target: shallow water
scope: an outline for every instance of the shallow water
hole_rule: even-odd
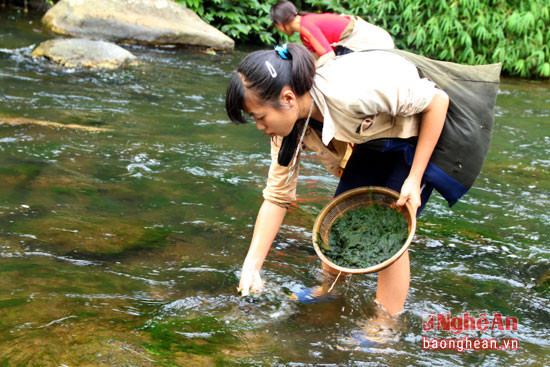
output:
[[[316,214],[329,199],[337,183],[313,156],[305,157],[300,178],[298,205],[291,209],[263,268],[266,290],[260,295],[240,299],[236,293],[241,262],[246,254],[269,163],[269,140],[252,126],[230,125],[224,111],[224,93],[230,74],[248,50],[241,49],[233,55],[210,55],[190,50],[126,47],[142,61],[140,66],[114,71],[64,70],[45,60],[35,60],[29,55],[39,43],[52,37],[40,28],[39,17],[3,9],[0,16],[0,117],[34,119],[106,128],[105,132],[0,123],[0,366],[34,365],[57,366],[360,365],[504,365],[509,366],[544,365],[550,350],[548,326],[550,321],[549,191],[550,96],[548,83],[503,79],[498,99],[493,143],[482,172],[473,189],[450,210],[441,197],[435,194],[419,221],[419,230],[411,249],[411,288],[404,313],[398,318],[388,341],[367,348],[357,345],[374,326],[376,275],[354,276],[336,284],[331,301],[311,304],[291,300],[292,293],[321,284],[320,263],[311,246],[310,233]],[[422,351],[422,336],[455,337],[450,332],[422,332],[422,314],[464,314],[499,313],[519,319],[518,331],[487,331],[477,337],[518,338],[518,351]]]

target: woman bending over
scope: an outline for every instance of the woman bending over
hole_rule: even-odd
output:
[[[260,270],[289,206],[295,199],[299,167],[300,151],[303,146],[316,152],[327,169],[340,178],[335,195],[360,186],[385,186],[401,193],[397,204],[401,206],[408,202],[419,214],[426,203],[435,184],[424,178],[425,171],[443,128],[449,102],[447,95],[428,80],[420,78],[415,66],[401,56],[383,50],[353,53],[330,60],[323,67],[316,70],[312,55],[303,46],[291,43],[286,47],[251,53],[242,61],[232,78],[226,94],[226,108],[229,118],[235,123],[246,123],[244,113],[252,117],[258,129],[271,136],[271,163],[266,186],[263,192],[264,200],[257,217],[250,247],[242,268],[239,288],[243,295],[262,288]],[[379,273],[376,300],[392,315],[402,312],[408,291],[410,278],[409,255],[406,251],[400,259]],[[355,146],[348,161],[346,155],[351,142]],[[395,141],[403,145],[407,149],[395,149]]]

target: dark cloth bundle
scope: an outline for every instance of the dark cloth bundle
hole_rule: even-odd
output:
[[[490,145],[494,116],[494,109],[499,86],[499,80],[501,69],[501,63],[486,65],[463,65],[455,63],[433,60],[423,56],[400,50],[385,50],[402,56],[415,65],[419,71],[420,76],[433,81],[437,86],[448,94],[450,102],[443,131],[433,153],[430,161],[467,189],[471,187],[479,174]]]

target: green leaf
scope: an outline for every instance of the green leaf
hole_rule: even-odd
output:
[[[517,73],[522,73],[524,69],[525,64],[525,60],[521,59],[519,60],[517,60],[514,64],[514,68]]]
[[[550,63],[546,62],[538,70],[539,75],[546,78],[550,77]]]

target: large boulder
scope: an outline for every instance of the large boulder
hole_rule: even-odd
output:
[[[234,47],[234,41],[220,31],[204,22],[196,13],[170,0],[61,0],[45,14],[42,20],[46,27],[52,31],[63,35],[120,42],[159,45],[178,45],[202,47],[223,51],[232,51]]]
[[[102,41],[96,41],[85,39],[55,39],[46,41],[33,50],[32,55],[36,57],[44,56],[68,68],[89,68],[93,69],[100,68],[113,69],[128,64],[133,64],[137,63],[136,57],[128,51],[113,43]]]

